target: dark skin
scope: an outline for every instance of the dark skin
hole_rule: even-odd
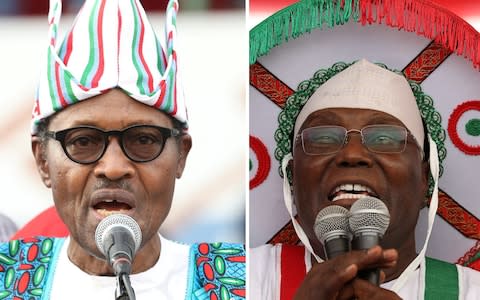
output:
[[[422,153],[413,137],[409,135],[406,148],[402,153],[383,154],[370,152],[361,142],[361,136],[357,134],[350,134],[348,143],[338,152],[333,154],[312,156],[304,153],[300,140],[296,140],[294,144],[292,168],[294,197],[299,217],[299,221],[316,253],[324,259],[323,247],[315,235],[313,226],[317,213],[328,205],[339,205],[349,209],[355,200],[350,198],[331,202],[331,195],[334,189],[341,184],[356,183],[370,187],[377,197],[385,203],[390,213],[390,224],[379,247],[372,248],[371,251],[353,251],[312,267],[297,292],[295,299],[395,299],[399,299],[397,295],[360,279],[355,279],[358,270],[373,268],[383,268],[383,279],[387,281],[397,278],[416,256],[414,232],[419,212],[425,205],[425,195],[428,188],[428,164],[422,160]],[[305,121],[300,129],[323,125],[336,125],[351,129],[360,129],[367,125],[380,124],[405,125],[393,116],[379,111],[364,109],[332,108],[313,112]]]
[[[94,207],[94,201],[103,200],[115,200],[129,202],[130,209],[122,211],[136,220],[142,231],[142,244],[133,261],[132,273],[140,273],[152,267],[160,256],[161,247],[158,230],[168,214],[172,201],[176,179],[181,177],[191,145],[191,137],[187,134],[177,139],[168,137],[161,155],[151,162],[137,163],[129,160],[122,151],[117,137],[111,137],[105,153],[98,162],[86,165],[75,163],[66,156],[59,142],[49,138],[45,145],[37,136],[32,137],[32,148],[38,170],[45,185],[51,189],[57,211],[69,230],[71,239],[68,249],[68,257],[74,264],[87,273],[97,275],[113,275],[113,272],[97,248],[94,239],[94,233],[97,225],[105,216],[105,212]],[[119,90],[113,89],[104,94],[66,108],[52,117],[48,130],[55,131],[82,125],[89,125],[105,130],[119,130],[137,124],[146,124],[172,128],[172,120],[164,113],[134,100]]]

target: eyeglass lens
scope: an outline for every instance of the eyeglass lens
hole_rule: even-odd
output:
[[[357,132],[362,134],[362,142],[371,152],[386,153],[396,153],[401,152],[405,149],[407,134],[406,129],[402,127],[393,125],[374,125],[364,127],[361,131],[353,130],[348,131],[344,128],[339,126],[322,126],[307,128],[302,131],[302,143],[305,153],[310,154],[329,154],[334,153],[340,150],[348,140],[348,134]]]
[[[165,138],[159,128],[146,126],[137,126],[129,128],[124,131],[119,133],[121,137],[121,146],[127,156],[134,161],[142,162],[151,160],[155,158],[159,155],[163,148]],[[67,153],[73,160],[83,163],[89,163],[95,161],[101,157],[108,143],[108,138],[107,134],[98,129],[92,128],[74,128],[66,133],[64,140],[64,146]]]

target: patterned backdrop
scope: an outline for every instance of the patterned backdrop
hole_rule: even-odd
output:
[[[284,243],[295,244],[299,242],[283,204],[282,182],[278,172],[279,163],[275,159],[273,134],[277,124],[276,119],[288,96],[294,92],[301,81],[308,79],[318,70],[327,68],[339,61],[350,63],[361,58],[386,64],[391,69],[402,70],[408,78],[420,84],[424,92],[433,98],[436,110],[440,112],[442,126],[446,130],[444,172],[440,180],[439,208],[427,255],[480,269],[480,226],[479,222],[480,210],[479,201],[475,187],[478,181],[480,142],[480,73],[478,69],[480,45],[480,34],[472,29],[473,39],[476,43],[475,51],[469,53],[460,51],[446,39],[416,31],[415,25],[406,32],[407,26],[377,24],[374,19],[364,23],[351,20],[345,24],[313,30],[272,49],[267,56],[261,56],[257,59],[251,57],[250,75],[250,246],[257,246],[264,243]],[[422,211],[417,229],[417,249],[423,246],[426,233],[426,212]],[[454,19],[468,28],[461,20]]]

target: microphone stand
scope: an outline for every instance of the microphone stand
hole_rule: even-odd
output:
[[[117,276],[117,287],[115,293],[115,299],[118,300],[134,300],[136,299],[134,291],[132,287],[131,286],[129,275],[125,273],[122,273]]]

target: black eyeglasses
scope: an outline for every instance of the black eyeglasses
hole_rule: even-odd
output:
[[[104,154],[107,148],[110,136],[117,136],[123,153],[131,160],[135,162],[148,162],[153,160],[160,155],[168,138],[178,136],[182,134],[178,129],[173,129],[150,125],[136,125],[120,130],[104,131],[95,127],[87,126],[83,126],[71,128],[55,132],[50,131],[46,132],[46,136],[54,139],[60,142],[65,154],[73,161],[82,164],[90,164],[98,161]]]
[[[408,136],[410,134],[406,128],[394,125],[372,125],[363,127],[361,130],[355,129],[348,130],[340,126],[319,126],[304,129],[296,138],[301,138],[302,143],[302,147],[305,153],[311,155],[324,155],[336,153],[342,149],[348,142],[349,133],[359,133],[362,138],[362,143],[369,151],[377,153],[400,153],[405,150]]]

